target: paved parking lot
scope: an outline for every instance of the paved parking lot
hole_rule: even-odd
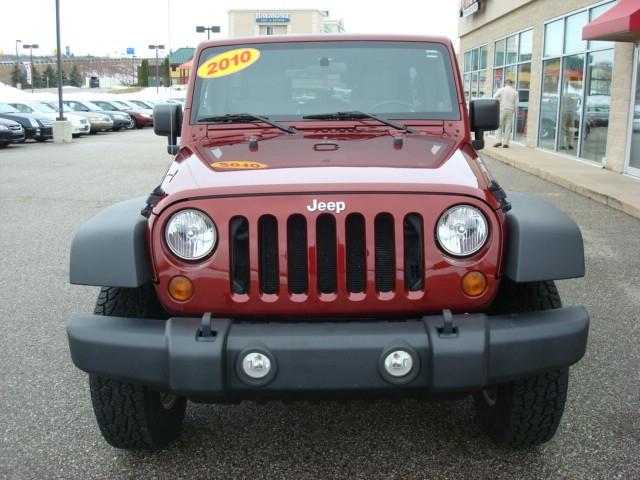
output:
[[[640,476],[640,221],[507,166],[489,161],[494,174],[506,188],[536,193],[568,212],[581,225],[587,254],[587,277],[558,283],[566,305],[585,303],[593,319],[587,357],[571,370],[568,406],[559,431],[553,442],[532,451],[514,451],[494,448],[480,433],[473,421],[472,401],[438,402],[284,404],[277,402],[264,405],[208,406],[189,404],[182,438],[161,453],[131,453],[112,449],[101,438],[91,410],[86,375],[72,367],[67,348],[64,323],[73,311],[91,312],[98,289],[68,285],[68,248],[76,225],[115,201],[146,194],[158,183],[170,161],[163,141],[148,129],[80,138],[71,145],[29,144],[0,150],[0,249],[2,256],[0,283],[0,478],[22,479],[65,478],[337,478],[513,478],[630,479]]]

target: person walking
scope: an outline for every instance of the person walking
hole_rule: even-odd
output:
[[[501,147],[508,148],[512,133],[513,120],[514,114],[517,108],[518,100],[518,92],[514,89],[512,80],[506,79],[504,87],[499,89],[494,95],[494,98],[499,100],[500,106],[500,121],[499,128],[497,132],[497,142],[493,147]]]

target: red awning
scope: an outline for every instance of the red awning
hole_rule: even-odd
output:
[[[190,60],[178,66],[180,67],[177,68],[182,69],[190,69],[192,65],[193,59]]]
[[[620,0],[620,2],[595,19],[583,28],[582,35],[583,40],[608,40],[630,42],[640,41],[640,1],[636,0]]]

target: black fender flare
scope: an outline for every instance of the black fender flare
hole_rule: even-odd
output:
[[[70,249],[70,284],[135,288],[152,281],[152,274],[147,247],[147,218],[141,215],[141,209],[145,207],[146,197],[140,197],[118,203],[103,210],[80,226],[75,233]]]
[[[584,277],[585,272],[583,237],[579,227],[567,214],[549,203],[535,196],[517,192],[507,192],[507,197],[512,207],[506,214],[508,236],[505,260],[504,274],[515,282],[526,282]]]

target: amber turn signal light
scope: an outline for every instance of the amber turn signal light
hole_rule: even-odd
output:
[[[484,293],[487,287],[487,280],[484,274],[478,271],[472,271],[467,273],[463,276],[462,283],[462,289],[465,294],[472,297],[477,297]]]
[[[177,301],[184,301],[188,300],[192,297],[193,293],[193,285],[191,281],[187,277],[181,276],[174,276],[170,281],[168,287],[169,293],[172,298]]]

